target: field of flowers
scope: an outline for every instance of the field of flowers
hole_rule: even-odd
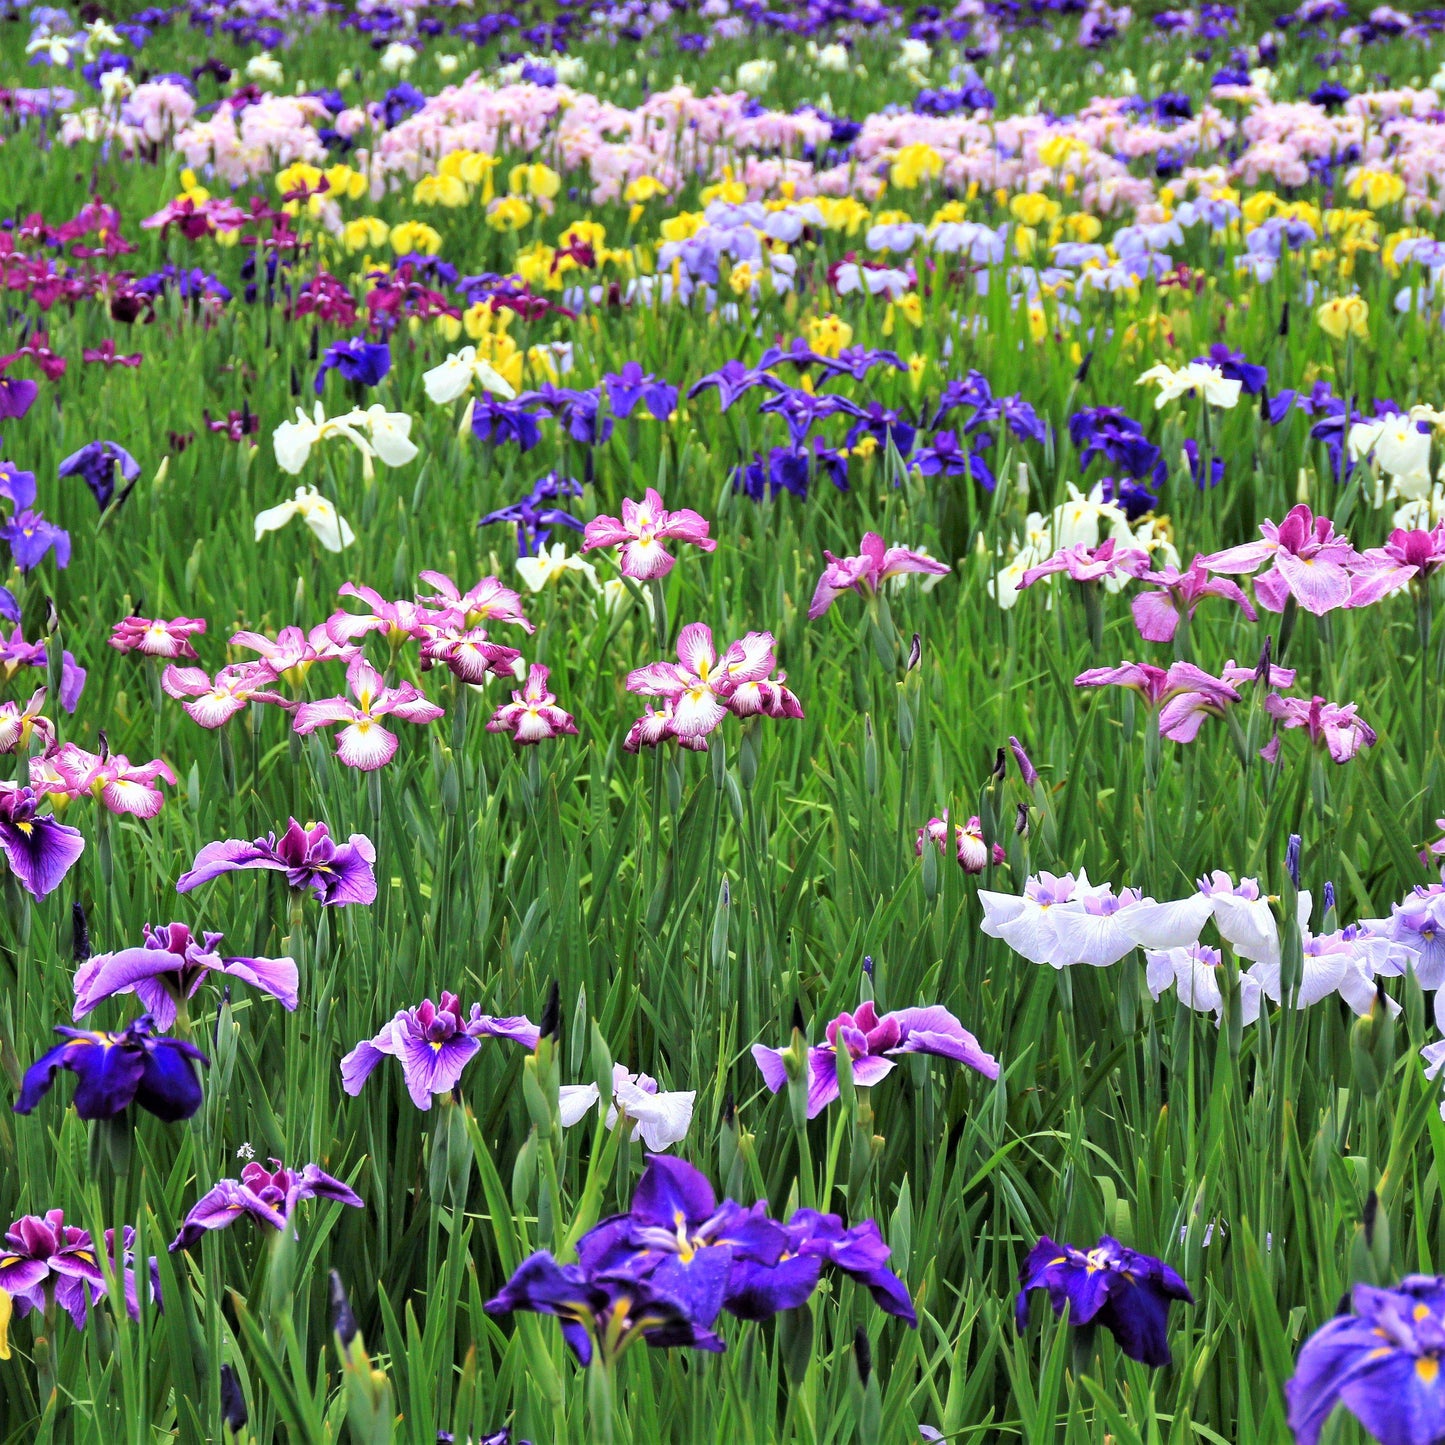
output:
[[[926,1440],[1134,1445],[1445,1440],[1445,188],[1445,10],[1038,0],[899,6],[860,0],[188,1],[0,4],[0,1088],[0,1441],[873,1445]]]

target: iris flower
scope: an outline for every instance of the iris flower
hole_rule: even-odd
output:
[[[1216,597],[1233,602],[1251,622],[1257,621],[1257,614],[1238,585],[1226,579],[1211,579],[1201,557],[1196,556],[1185,571],[1169,566],[1139,574],[1137,579],[1153,590],[1143,591],[1132,599],[1131,608],[1136,626],[1142,638],[1152,642],[1172,643],[1181,616],[1192,618],[1199,603],[1204,597]]]
[[[1358,717],[1356,704],[1340,705],[1328,702],[1317,695],[1308,699],[1271,693],[1265,702],[1266,711],[1284,729],[1305,729],[1316,746],[1323,745],[1337,764],[1348,762],[1363,748],[1373,747],[1377,739],[1377,733]],[[1280,740],[1277,734],[1260,754],[1272,762],[1278,754]]]
[[[488,732],[507,732],[519,746],[535,744],[563,735],[577,733],[577,726],[572,716],[557,705],[555,696],[548,688],[549,668],[540,664],[532,664],[525,687],[512,693],[512,703],[499,706],[485,726]]]
[[[620,567],[623,575],[639,580],[665,577],[677,560],[661,545],[664,541],[675,540],[693,544],[708,552],[715,550],[718,543],[708,537],[709,522],[691,509],[667,511],[656,489],[648,488],[641,503],[624,498],[621,519],[603,515],[588,523],[584,532],[583,552],[606,546],[621,546]]]
[[[469,1015],[464,1015],[457,995],[442,992],[439,1005],[427,999],[414,1008],[399,1010],[373,1039],[360,1041],[341,1061],[342,1086],[348,1095],[356,1095],[383,1057],[397,1058],[413,1103],[421,1110],[430,1110],[432,1095],[449,1092],[456,1084],[464,1067],[479,1050],[483,1038],[506,1038],[534,1050],[539,1036],[537,1027],[522,1016],[493,1017],[482,1015],[479,1004],[474,1004]]]
[[[1445,1351],[1445,1278],[1414,1275],[1405,1277],[1396,1288],[1380,1288],[1360,1282],[1353,1287],[1349,1312],[1341,1312],[1315,1332],[1301,1347],[1294,1376],[1285,1385],[1289,1424],[1297,1445],[1316,1445],[1325,1423],[1338,1405],[1343,1405],[1374,1439],[1385,1445],[1429,1445],[1445,1437],[1445,1382],[1441,1378],[1441,1358]]]
[[[198,1242],[206,1232],[228,1228],[245,1214],[278,1231],[284,1229],[299,1200],[320,1197],[353,1207],[363,1207],[363,1200],[349,1187],[322,1171],[314,1162],[299,1170],[287,1170],[278,1159],[272,1159],[269,1171],[261,1162],[250,1162],[244,1167],[240,1180],[223,1179],[199,1199],[186,1216],[175,1239],[168,1245],[171,1253],[186,1249]]]
[[[323,355],[314,384],[314,390],[318,397],[322,395],[327,373],[334,369],[347,381],[362,387],[375,387],[388,374],[391,364],[390,346],[384,342],[369,342],[360,336],[331,343]]]
[[[981,819],[976,815],[955,827],[955,842],[957,862],[966,874],[975,875],[983,872],[989,860],[990,852],[983,838]],[[916,855],[922,857],[926,841],[935,844],[941,854],[945,852],[948,829],[948,810],[944,809],[943,817],[930,818],[926,824],[917,830]],[[1000,844],[994,843],[992,849],[992,860],[996,866],[1006,862],[1006,852]]]
[[[1097,1322],[1110,1331],[1127,1357],[1156,1368],[1169,1365],[1171,1357],[1167,1336],[1168,1311],[1174,1300],[1194,1304],[1190,1290],[1175,1270],[1161,1260],[1125,1247],[1109,1236],[1102,1237],[1096,1247],[1086,1252],[1069,1245],[1059,1245],[1045,1235],[1029,1254],[1021,1272],[1016,1314],[1020,1331],[1027,1323],[1027,1295],[1032,1289],[1045,1288],[1056,1315],[1069,1305],[1070,1323],[1077,1327]]]
[[[190,638],[206,632],[206,620],[183,617],[169,620],[130,617],[113,624],[109,645],[122,653],[137,652],[147,656],[169,659],[183,658],[193,660],[198,657]]]
[[[46,1053],[27,1070],[13,1112],[29,1115],[50,1088],[58,1071],[69,1070],[78,1077],[73,1103],[81,1119],[110,1119],[120,1114],[133,1102],[168,1123],[192,1117],[202,1103],[202,1090],[193,1063],[209,1064],[207,1057],[187,1041],[157,1036],[152,1018],[143,1015],[117,1033],[94,1033],[56,1025],[55,1031],[67,1040]]]
[[[826,550],[824,554],[828,564],[819,579],[808,613],[809,620],[814,620],[824,614],[838,597],[851,590],[867,598],[873,597],[886,579],[910,573],[919,573],[935,577],[947,576],[951,569],[945,564],[902,546],[886,547],[879,534],[868,532],[862,539],[860,555],[839,558]]]
[[[1161,409],[1169,402],[1198,392],[1207,405],[1223,409],[1232,409],[1237,405],[1242,388],[1241,380],[1227,378],[1220,367],[1207,362],[1196,361],[1176,370],[1161,362],[1142,373],[1137,380],[1136,385],[1158,385],[1159,393],[1155,400],[1156,409]]]
[[[599,1349],[609,1364],[639,1339],[654,1348],[685,1347],[720,1352],[725,1345],[712,1331],[693,1322],[685,1306],[659,1287],[626,1277],[597,1276],[580,1264],[559,1265],[549,1252],[539,1251],[522,1262],[502,1290],[484,1306],[490,1314],[503,1314],[524,1311],[553,1315],[559,1319],[564,1340],[582,1365],[589,1365]]]
[[[620,1116],[634,1124],[630,1137],[633,1142],[642,1141],[650,1152],[657,1153],[684,1139],[692,1122],[695,1091],[659,1091],[656,1080],[644,1074],[632,1074],[623,1064],[614,1064],[613,1088],[606,1115],[606,1127],[612,1130]],[[590,1108],[601,1107],[600,1092],[595,1082],[583,1085],[562,1086],[559,1092],[559,1115],[564,1128],[580,1122]]]
[[[892,1072],[898,1057],[919,1052],[967,1064],[991,1080],[1000,1074],[996,1058],[984,1052],[975,1037],[942,1005],[905,1009],[879,1015],[872,1001],[865,1001],[852,1014],[844,1012],[826,1026],[826,1044],[809,1049],[808,1118],[814,1118],[839,1096],[836,1061],[837,1048],[846,1048],[851,1061],[854,1084],[861,1087],[874,1086]],[[783,1051],[757,1043],[751,1050],[768,1089],[775,1094],[788,1085]]]
[[[165,800],[158,783],[176,784],[175,774],[162,758],[134,766],[124,754],[92,754],[72,743],[67,743],[41,757],[30,758],[30,782],[37,795],[45,793],[55,802],[92,796],[110,812],[150,819],[160,812]]]
[[[1259,527],[1264,540],[1235,547],[1198,559],[1208,572],[1238,575],[1253,573],[1267,564],[1267,569],[1254,578],[1255,598],[1269,611],[1281,613],[1291,595],[1301,607],[1317,616],[1351,604],[1351,569],[1360,559],[1348,539],[1336,536],[1329,518],[1315,516],[1303,502],[1294,507],[1279,525],[1267,520]]]
[[[185,699],[181,705],[194,722],[206,729],[219,728],[244,709],[249,702],[261,702],[290,707],[289,700],[271,689],[277,678],[271,668],[262,661],[223,667],[212,679],[201,668],[167,666],[161,676],[162,690],[173,699]]]
[[[79,830],[61,823],[52,816],[38,816],[36,792],[29,786],[7,781],[0,783],[0,848],[12,872],[24,888],[36,898],[44,898],[59,885],[85,849],[84,839]]]
[[[132,483],[140,474],[140,465],[118,442],[99,440],[90,443],[68,456],[59,464],[58,475],[62,478],[79,476],[91,490],[99,507],[103,510],[109,505],[116,491],[116,470],[125,483]]]
[[[353,833],[344,844],[334,841],[325,822],[304,827],[292,817],[279,840],[274,833],[253,841],[223,840],[204,845],[190,868],[176,883],[177,893],[185,893],[228,872],[255,869],[285,873],[287,886],[297,893],[308,889],[324,907],[372,903],[376,898],[375,849],[369,837]]]
[[[53,1209],[43,1216],[29,1215],[13,1222],[0,1242],[0,1290],[13,1299],[21,1317],[33,1310],[46,1311],[51,1300],[67,1312],[77,1330],[85,1327],[89,1305],[107,1294],[105,1276],[98,1260],[99,1249],[86,1229],[65,1224],[63,1210]],[[138,1316],[132,1257],[125,1249],[134,1236],[128,1227],[122,1234],[123,1257],[116,1261],[113,1231],[106,1231],[105,1251],[124,1283],[128,1313]]]
[[[396,687],[386,687],[380,674],[362,657],[356,657],[348,667],[347,682],[354,702],[342,696],[299,705],[295,717],[295,730],[305,736],[323,726],[344,724],[337,738],[336,756],[344,765],[368,772],[388,764],[398,748],[398,738],[379,721],[390,715],[415,724],[426,724],[443,716],[443,709],[430,701],[413,685],[402,680]]]
[[[294,1011],[298,1003],[298,971],[292,958],[222,957],[217,950],[223,935],[209,932],[196,939],[185,924],[173,923],[154,928],[144,925],[144,945],[89,957],[76,972],[74,1017],[79,1020],[105,1000],[121,993],[135,993],[158,1029],[168,1029],[174,1024],[179,1005],[193,997],[210,973],[226,974],[275,997],[286,1009]]]
[[[429,399],[435,404],[448,404],[470,391],[473,385],[507,400],[515,399],[516,391],[488,361],[478,355],[475,346],[466,346],[423,374],[423,385]]]
[[[266,533],[278,530],[299,516],[326,550],[337,554],[354,543],[355,535],[349,523],[339,513],[331,502],[316,487],[297,487],[292,499],[257,513],[254,524],[255,540],[259,542]]]

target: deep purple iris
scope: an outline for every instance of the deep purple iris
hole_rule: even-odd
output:
[[[335,369],[343,379],[357,386],[368,388],[376,386],[389,372],[391,364],[390,346],[384,342],[369,342],[360,336],[332,343],[323,354],[314,385],[317,396],[322,394],[327,373]]]
[[[0,419],[21,419],[28,411],[38,395],[38,383],[28,378],[16,378],[0,375]]]
[[[585,531],[585,524],[562,507],[546,505],[569,496],[580,496],[583,488],[578,481],[553,471],[540,478],[526,495],[515,503],[484,515],[479,521],[479,526],[508,522],[516,527],[519,556],[533,556],[548,543],[553,526],[563,526],[579,532]]]
[[[1103,1236],[1096,1247],[1086,1252],[1069,1245],[1059,1245],[1045,1235],[1029,1254],[1022,1269],[1016,1305],[1017,1326],[1022,1330],[1027,1322],[1028,1291],[1045,1288],[1056,1315],[1069,1305],[1071,1323],[1077,1327],[1100,1323],[1112,1333],[1126,1356],[1154,1367],[1168,1366],[1171,1356],[1167,1335],[1168,1306],[1175,1300],[1193,1304],[1193,1296],[1179,1274],[1158,1258],[1129,1249],[1111,1237]]]
[[[368,837],[353,833],[344,844],[332,839],[324,822],[304,827],[293,817],[279,840],[274,833],[249,842],[242,840],[219,840],[202,847],[191,868],[177,882],[177,892],[185,893],[228,872],[251,869],[283,872],[288,886],[297,891],[309,889],[324,907],[372,903],[376,897],[375,848]]]
[[[91,490],[101,510],[109,505],[116,490],[116,474],[118,468],[122,481],[132,483],[140,474],[140,464],[117,442],[99,439],[88,444],[66,458],[59,464],[58,475],[62,478],[79,476]]]
[[[192,1117],[202,1103],[202,1089],[194,1064],[210,1065],[205,1055],[188,1041],[155,1035],[153,1020],[145,1014],[117,1033],[91,1032],[57,1025],[55,1029],[66,1041],[46,1053],[27,1070],[13,1111],[22,1115],[31,1113],[62,1070],[72,1071],[78,1077],[73,1102],[81,1119],[110,1119],[134,1103],[168,1123]]]

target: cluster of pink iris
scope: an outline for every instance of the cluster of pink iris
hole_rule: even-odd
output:
[[[1217,597],[1234,603],[1254,622],[1258,613],[1233,577],[1251,575],[1254,599],[1266,612],[1283,613],[1290,604],[1319,617],[1337,609],[1366,607],[1445,567],[1445,520],[1430,530],[1395,529],[1382,547],[1357,551],[1326,517],[1315,517],[1307,505],[1299,504],[1279,523],[1264,521],[1260,540],[1195,558],[1184,572],[1169,566],[1154,571],[1145,551],[1118,546],[1112,538],[1093,548],[1078,544],[1061,550],[1022,576],[1020,589],[1056,572],[1084,584],[1135,579],[1152,589],[1134,597],[1131,612],[1143,640],[1172,643],[1182,618],[1191,618],[1204,597]],[[1294,684],[1296,671],[1278,666],[1240,667],[1232,658],[1218,678],[1183,660],[1167,668],[1132,662],[1086,671],[1075,680],[1078,686],[1120,685],[1138,691],[1156,714],[1159,734],[1183,744],[1194,740],[1206,715],[1218,716],[1242,698],[1237,687],[1253,678],[1270,689],[1264,708],[1281,730],[1302,729],[1339,764],[1375,743],[1376,733],[1358,717],[1355,703],[1337,704],[1320,697],[1288,697],[1276,690]],[[1277,757],[1281,740],[1277,732],[1260,754],[1271,763]]]

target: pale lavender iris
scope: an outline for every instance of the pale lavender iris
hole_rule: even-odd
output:
[[[386,1056],[399,1060],[409,1093],[417,1108],[429,1111],[433,1094],[445,1094],[455,1087],[466,1064],[479,1051],[481,1038],[506,1038],[535,1050],[539,1036],[538,1027],[522,1016],[494,1017],[482,1015],[479,1004],[474,1004],[469,1015],[464,1016],[457,996],[443,991],[439,1005],[427,999],[414,1008],[399,1011],[373,1039],[360,1041],[341,1061],[342,1085],[349,1095],[357,1095],[371,1073]]]
[[[373,903],[377,892],[374,868],[376,851],[369,837],[353,833],[346,843],[336,843],[324,822],[305,827],[293,818],[279,840],[274,833],[248,842],[241,840],[220,840],[202,847],[192,866],[177,882],[177,892],[184,893],[227,872],[254,869],[282,872],[290,889],[298,891],[309,889],[324,907]]]
[[[998,1060],[984,1052],[975,1036],[941,1005],[905,1009],[879,1015],[872,1001],[865,1001],[852,1013],[844,1012],[826,1026],[827,1043],[809,1050],[808,1118],[813,1118],[839,1097],[836,1057],[839,1046],[846,1049],[851,1061],[854,1084],[868,1088],[882,1081],[894,1069],[897,1057],[912,1053],[925,1053],[963,1063],[993,1080],[999,1076]],[[775,1094],[787,1086],[784,1051],[754,1044],[752,1053],[768,1088]]]
[[[107,998],[124,993],[135,993],[153,1018],[158,1029],[167,1029],[175,1022],[179,1005],[193,996],[210,973],[223,973],[273,996],[291,1011],[298,1005],[298,971],[292,958],[223,957],[216,951],[223,935],[209,932],[196,939],[185,924],[173,923],[153,928],[146,924],[144,945],[90,957],[77,971],[74,981],[76,999],[73,1017],[81,1019]]]

